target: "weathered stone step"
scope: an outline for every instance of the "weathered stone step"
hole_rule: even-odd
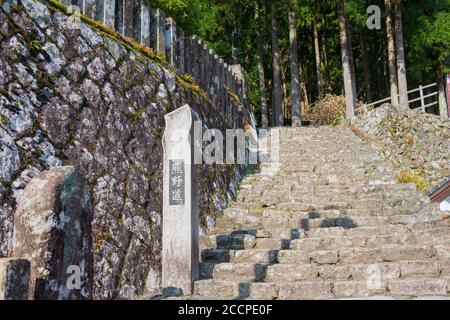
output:
[[[434,246],[418,245],[380,245],[382,246],[366,247],[342,248],[338,250],[317,250],[313,251],[295,250],[279,250],[257,249],[234,250],[218,249],[208,249],[202,251],[201,256],[203,262],[218,263],[230,262],[245,263],[265,263],[304,264],[308,263],[325,264],[336,264],[343,265],[365,263],[372,263],[402,261],[407,260],[435,260],[439,257]]]
[[[271,263],[275,263],[276,261],[278,250],[260,249],[232,250],[222,249],[208,249],[202,251],[201,256],[203,262],[211,262],[215,263],[230,262],[238,262]]]
[[[412,225],[418,228],[422,225],[425,226],[433,222],[437,226],[445,227],[450,225],[450,220],[444,220],[439,217],[429,217],[430,221],[424,221],[428,217],[421,217],[416,215],[402,214],[386,216],[348,216],[344,215],[338,210],[331,210],[304,212],[298,213],[292,212],[268,210],[264,211],[249,211],[245,209],[227,209],[225,216],[229,220],[223,219],[219,221],[218,226],[221,231],[227,230],[232,231],[238,230],[243,226],[255,229],[284,229],[282,228],[300,229],[308,231],[312,229],[324,228],[341,227],[345,229],[352,229],[360,227],[375,227],[383,225]]]
[[[231,249],[237,250],[254,248],[263,249],[279,249],[320,250],[356,247],[364,247],[376,245],[393,244],[425,244],[429,245],[446,244],[450,244],[450,227],[445,220],[432,223],[422,223],[410,225],[382,225],[377,227],[373,227],[346,229],[339,227],[312,229],[308,231],[300,229],[283,228],[279,229],[260,229],[236,231],[230,234],[226,234],[208,237],[208,245],[204,248]]]
[[[450,277],[450,261],[442,261],[408,260],[407,261],[379,263],[373,264],[335,265],[305,264],[271,264],[249,263],[201,263],[200,268],[201,279],[207,279],[224,280],[244,282],[278,282],[301,281],[318,279],[327,280],[351,280],[366,281],[370,278],[379,277],[381,282],[383,280],[410,277],[437,277],[441,276]]]
[[[299,263],[301,264],[313,262],[319,264],[332,264],[347,265],[351,264],[389,262],[409,260],[433,260],[437,259],[437,252],[433,246],[409,245],[384,245],[384,246],[365,248],[343,248],[339,250],[299,251],[301,250],[282,250],[278,252],[277,259],[278,263],[292,264]]]
[[[260,237],[261,235],[256,230],[252,232],[251,231],[243,233],[236,232],[234,233],[221,235],[211,236],[208,239],[211,249],[226,249],[231,250],[254,249],[269,249],[274,250],[289,249],[289,242],[284,240],[280,238]]]
[[[323,250],[330,250],[344,248],[367,247],[373,247],[392,244],[395,245],[415,245],[426,244],[428,245],[441,243],[446,245],[450,240],[450,227],[444,227],[421,231],[413,232],[411,231],[395,233],[388,233],[376,235],[370,234],[366,235],[344,236],[316,237],[305,237],[298,239],[294,239],[289,242],[289,249],[308,251]]]
[[[250,299],[273,300],[277,299],[282,300],[312,300],[335,299],[380,297],[385,298],[390,295],[398,299],[422,298],[428,296],[448,297],[447,293],[450,292],[446,279],[432,278],[406,278],[404,279],[390,279],[381,285],[375,282],[349,280],[331,281],[308,281],[277,283],[242,283],[230,281],[218,280],[201,280],[196,282],[194,288],[195,295],[206,297],[217,297],[225,299]]]

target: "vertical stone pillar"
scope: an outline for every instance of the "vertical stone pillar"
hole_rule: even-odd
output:
[[[216,110],[221,110],[219,109],[220,97],[220,69],[219,56],[216,54],[214,54],[213,59],[213,77],[212,81],[213,83],[214,93],[212,96],[214,99],[214,106]]]
[[[166,126],[163,138],[164,157],[163,168],[163,215],[162,286],[168,294],[192,294],[194,280],[198,279],[199,265],[199,229],[198,206],[196,198],[196,171],[194,163],[194,151],[199,143],[194,140],[194,122],[199,120],[198,116],[189,106],[186,105],[165,116]]]
[[[117,5],[116,6],[115,14],[116,18],[116,27],[117,31],[124,35],[124,30],[123,19],[124,13],[123,15],[124,9],[124,0],[116,0]]]
[[[114,29],[115,23],[115,1],[117,0],[97,0],[97,9],[96,7],[97,15],[97,19],[101,21],[101,22],[109,27],[109,28]]]
[[[177,65],[176,67],[179,73],[185,73],[185,43],[184,34],[182,30],[181,29],[177,29]]]
[[[31,271],[29,295],[31,299],[53,300],[58,299],[89,299],[92,294],[92,275],[91,220],[91,214],[89,208],[89,191],[82,178],[75,172],[73,167],[65,166],[42,172],[30,181],[24,190],[17,204],[14,225],[13,256],[24,258],[29,260],[31,264]]]
[[[184,73],[189,74],[191,74],[192,69],[192,65],[191,46],[191,38],[188,36],[184,38],[184,49],[185,53],[184,66]]]
[[[215,93],[214,81],[213,81],[215,69],[214,62],[214,51],[211,49],[207,48],[207,65],[206,69],[207,73],[207,91],[210,95],[212,99],[213,98]]]
[[[121,18],[122,26],[123,27],[119,30],[124,36],[129,37],[133,37],[133,0],[121,0],[122,2]]]
[[[225,65],[224,61],[221,57],[219,60],[219,71],[220,69],[219,78],[219,88],[220,104],[222,108],[221,112],[222,114],[224,119],[226,119],[226,109],[227,111],[226,104],[226,100],[225,81]]]
[[[89,18],[94,19],[96,14],[96,6],[97,8],[96,0],[77,0],[76,4],[80,10],[80,13],[85,16]],[[68,0],[64,0],[60,2],[67,7],[69,7],[72,3],[72,1]]]
[[[166,19],[165,30],[165,46],[166,56],[169,63],[171,66],[176,67],[177,65],[177,60],[176,62],[177,54],[176,55],[177,47],[177,30],[175,22],[172,18],[168,18]]]
[[[199,83],[199,77],[198,79],[199,71],[198,73],[199,68],[198,59],[198,38],[194,35],[191,39],[190,49],[192,62],[191,60],[191,70],[190,72],[193,78],[196,83]]]
[[[27,300],[28,296],[30,276],[30,262],[24,259],[0,258],[0,300]]]
[[[232,103],[231,98],[228,92],[231,90],[230,82],[230,78],[231,76],[229,70],[229,65],[226,63],[224,63],[224,77],[225,97],[225,116],[227,120],[228,125],[231,127],[233,126],[232,117]]]
[[[60,0],[61,3],[67,7],[71,5],[72,3],[72,1],[70,0]]]
[[[160,53],[165,54],[165,16],[164,12],[159,9],[151,10],[151,45],[153,49]]]
[[[140,22],[141,20],[140,28],[141,32],[140,36],[140,43],[147,47],[150,47],[150,23],[151,25],[150,18],[150,9],[148,5],[148,1],[146,0],[141,0],[141,9]]]
[[[199,70],[199,84],[201,88],[205,91],[206,91],[206,53],[205,45],[199,38],[198,45],[198,50]]]
[[[79,4],[80,9],[82,14],[90,18],[94,18],[95,17],[96,7],[96,0],[84,0],[80,1],[81,3],[81,7]],[[72,1],[67,1],[70,2]]]

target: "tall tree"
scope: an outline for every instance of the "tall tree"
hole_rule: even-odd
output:
[[[282,126],[284,122],[282,111],[282,99],[281,76],[281,57],[279,45],[278,40],[278,25],[277,20],[276,7],[274,3],[269,3],[269,1],[265,1],[268,9],[270,6],[271,16],[271,26],[272,48],[273,70],[273,106],[272,110],[273,114],[273,126]]]
[[[401,0],[395,0],[395,28],[396,40],[397,62],[398,88],[399,92],[399,103],[400,109],[404,110],[409,109],[408,98],[408,92],[406,72],[405,52],[404,48],[403,31]]]
[[[264,58],[263,46],[262,44],[263,42],[260,30],[261,28],[260,17],[259,0],[256,0],[255,3],[255,32],[257,45],[258,59],[259,86],[259,90],[261,107],[261,124],[263,128],[267,128],[269,126],[268,113],[267,94],[265,81]]]
[[[316,64],[317,86],[317,90],[319,99],[323,99],[324,94],[323,91],[323,79],[321,67],[322,66],[321,62],[320,45],[318,30],[317,21],[317,4],[315,0],[313,2],[312,28],[313,30],[314,45],[315,59]]]
[[[395,37],[394,26],[392,16],[393,7],[394,5],[393,0],[385,0],[386,14],[386,26],[388,46],[388,53],[389,75],[390,87],[391,103],[396,106],[400,105],[399,104],[398,95],[398,84],[397,73],[396,60]]]
[[[289,11],[289,31],[291,58],[291,89],[292,101],[291,110],[292,126],[295,127],[301,126],[300,109],[301,96],[300,92],[299,69],[298,57],[297,34],[297,19],[295,11]],[[293,9],[291,6],[291,10]]]
[[[307,88],[307,77],[304,63],[301,63],[299,68],[300,82],[301,99],[300,106],[300,115],[304,115],[306,111],[306,108],[309,102]]]
[[[442,70],[438,69],[437,73],[438,89],[438,95],[439,113],[442,119],[445,120],[449,119],[449,112],[447,103],[446,98],[446,89],[445,82],[443,79],[443,74]]]
[[[364,31],[360,31],[360,35],[361,51],[363,63],[364,71],[364,76],[365,90],[367,102],[371,103],[373,99],[372,98],[371,78],[371,74],[369,58],[368,53],[366,36]]]
[[[357,100],[356,84],[355,77],[352,71],[352,66],[353,62],[351,53],[349,52],[351,49],[351,44],[349,40],[348,34],[349,32],[347,28],[348,24],[346,12],[345,13],[346,0],[339,0],[338,6],[339,8],[339,20],[340,42],[342,59],[342,63],[344,83],[345,96],[346,104],[346,113],[347,119],[352,119],[355,114],[356,98]]]

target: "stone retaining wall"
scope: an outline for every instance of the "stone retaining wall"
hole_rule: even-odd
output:
[[[418,109],[401,112],[389,104],[385,104],[381,107],[357,117],[352,124],[358,131],[363,133],[368,139],[379,144],[381,150],[385,157],[393,163],[399,170],[407,173],[416,172],[418,177],[422,179],[426,190],[450,175],[450,121],[442,119],[436,115],[425,113]]]

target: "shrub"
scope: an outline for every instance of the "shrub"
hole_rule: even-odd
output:
[[[304,118],[305,120],[318,125],[337,125],[341,123],[345,117],[346,106],[345,105],[345,96],[327,95],[326,94],[325,98],[307,107]]]
[[[430,181],[426,179],[425,174],[422,170],[415,170],[413,171],[401,171],[397,178],[398,182],[403,183],[415,183],[418,190],[422,192],[426,192],[430,189],[432,185]]]

